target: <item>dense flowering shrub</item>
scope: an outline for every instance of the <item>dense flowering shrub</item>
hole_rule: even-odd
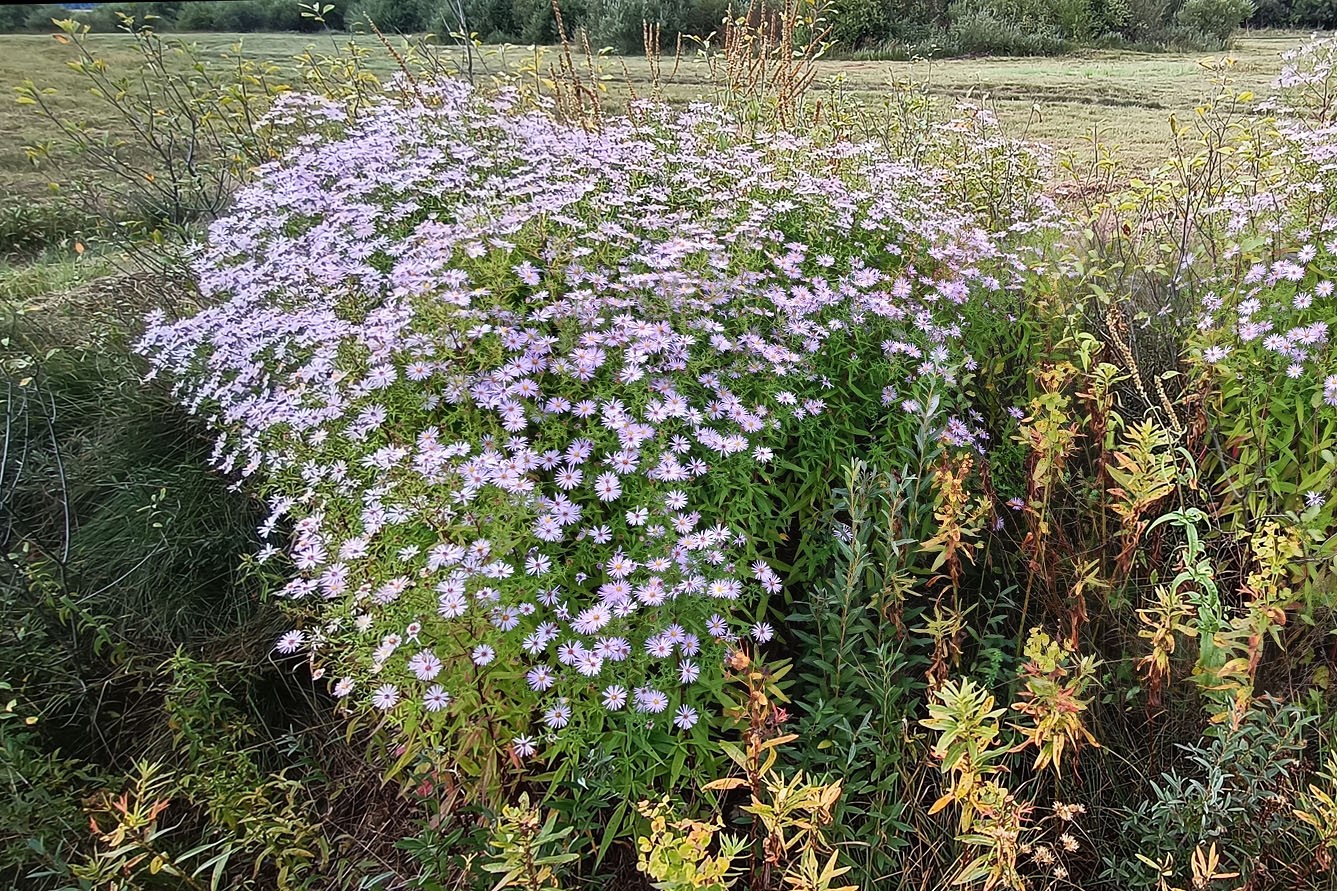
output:
[[[469,754],[504,748],[521,760],[584,729],[618,726],[667,746],[704,741],[703,709],[712,709],[730,648],[765,643],[774,631],[752,609],[784,585],[739,506],[741,490],[762,488],[797,429],[856,411],[885,426],[923,411],[914,395],[931,383],[942,413],[961,408],[938,432],[952,447],[971,448],[981,435],[959,396],[974,362],[961,345],[963,304],[1004,306],[1025,265],[1007,245],[1040,224],[1024,220],[991,234],[942,196],[939,173],[881,159],[869,145],[820,145],[787,133],[740,140],[728,119],[704,106],[679,113],[648,105],[592,134],[448,81],[378,106],[350,124],[336,108],[288,99],[280,115],[308,121],[291,154],[265,168],[210,231],[194,262],[208,308],[181,322],[152,318],[140,347],[155,371],[172,376],[180,399],[219,429],[218,467],[256,482],[273,505],[263,535],[291,529],[289,598],[302,622],[277,642],[280,653],[307,652],[336,695],[389,719],[406,737],[423,730]]]

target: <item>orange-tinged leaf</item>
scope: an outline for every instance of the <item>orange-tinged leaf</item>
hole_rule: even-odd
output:
[[[929,815],[935,814],[944,808],[954,800],[953,794],[949,792],[940,797],[932,806],[929,811]]]

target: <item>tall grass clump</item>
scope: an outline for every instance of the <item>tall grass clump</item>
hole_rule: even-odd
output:
[[[329,727],[328,705],[312,694],[309,680],[272,659],[261,640],[277,632],[281,618],[263,596],[272,581],[240,559],[256,542],[257,505],[208,468],[211,440],[162,387],[146,387],[130,344],[145,312],[177,298],[156,293],[152,279],[114,276],[90,254],[69,277],[105,276],[38,297],[6,300],[2,335],[4,448],[0,450],[0,618],[0,685],[5,703],[0,715],[1,781],[7,791],[0,809],[0,884],[18,888],[101,888],[161,873],[212,888],[308,887],[318,877],[371,873],[397,859],[392,840],[377,843],[372,830],[400,820],[407,834],[421,812],[378,796],[379,778]]]

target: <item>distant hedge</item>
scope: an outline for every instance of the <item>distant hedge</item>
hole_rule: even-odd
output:
[[[1214,47],[1224,45],[1239,25],[1326,28],[1337,25],[1337,0],[1102,0],[833,0],[824,13],[841,51],[892,55],[1049,54],[1092,45]],[[73,12],[59,5],[0,5],[0,32],[46,32],[53,18],[75,17],[104,32],[119,27],[118,12],[152,20],[163,31],[303,31],[356,29],[370,20],[387,33],[429,32],[450,33],[465,29],[487,42],[552,43],[557,39],[551,0],[335,0],[323,23],[303,15],[297,0],[220,0],[216,2],[152,2],[99,4],[92,10]],[[716,31],[731,7],[740,14],[748,0],[559,0],[568,29],[586,28],[593,43],[632,52],[642,50],[642,20],[660,22],[666,45],[672,45],[677,34],[706,36]]]

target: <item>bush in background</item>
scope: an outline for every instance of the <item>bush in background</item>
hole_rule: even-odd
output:
[[[1224,44],[1237,29],[1254,11],[1253,0],[1185,0],[1175,17],[1178,24],[1201,33],[1211,39]]]

